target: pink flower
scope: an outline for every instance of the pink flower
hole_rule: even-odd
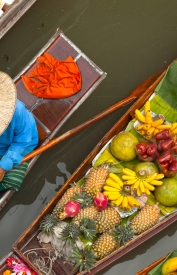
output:
[[[12,268],[13,272],[17,273],[17,274],[21,272],[25,272],[27,275],[31,275],[31,273],[28,267],[24,265],[18,264],[14,265]]]

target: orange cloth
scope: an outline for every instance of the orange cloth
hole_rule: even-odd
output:
[[[38,97],[47,98],[65,98],[73,95],[78,92],[81,88],[81,84],[82,80],[80,72],[78,67],[76,63],[70,55],[66,60],[60,61],[56,59],[49,54],[44,52],[43,56],[38,56],[37,60],[40,64],[35,67],[33,71],[30,72],[28,76],[23,75],[21,76],[25,87],[30,93]]]

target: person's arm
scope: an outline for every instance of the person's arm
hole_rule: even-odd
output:
[[[8,149],[0,161],[0,172],[0,178],[3,173],[2,168],[5,172],[11,170],[13,166],[15,167],[19,165],[24,157],[24,153],[27,147],[30,145],[32,137],[31,123],[30,123],[28,114],[25,108],[25,107],[21,108],[19,109],[21,110],[16,110],[12,119],[12,123],[14,123],[14,136],[13,134],[12,142]]]

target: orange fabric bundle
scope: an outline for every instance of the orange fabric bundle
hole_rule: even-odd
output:
[[[33,71],[30,72],[28,76],[23,75],[21,76],[25,87],[30,93],[38,97],[47,98],[65,98],[73,95],[78,92],[81,88],[81,84],[82,80],[80,72],[78,67],[74,59],[70,56],[65,60],[60,61],[56,59],[49,54],[44,52],[43,56],[39,56],[36,61],[40,64],[36,66]]]

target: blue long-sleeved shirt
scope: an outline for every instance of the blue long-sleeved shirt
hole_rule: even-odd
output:
[[[32,151],[37,146],[38,142],[38,133],[35,120],[33,116],[26,108],[25,104],[18,100],[17,99],[15,111],[11,121],[7,128],[4,132],[0,137],[0,155],[2,158],[0,161],[0,167],[7,171],[11,170],[12,166],[17,167],[21,162],[24,156]]]

